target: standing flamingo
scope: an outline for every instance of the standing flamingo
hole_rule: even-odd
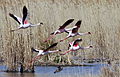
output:
[[[59,29],[51,33],[49,38],[44,41],[46,42],[51,39],[57,34],[60,34],[64,32],[69,31],[69,29],[65,29],[66,25],[67,26],[74,21],[74,19],[70,19],[66,21],[63,25],[59,27]]]
[[[23,8],[23,18],[21,18],[13,14],[9,13],[10,18],[11,17],[18,22],[20,26],[16,29],[10,31],[15,31],[20,29],[24,29],[30,27],[39,26],[37,25],[42,25],[44,23],[33,24],[29,23],[27,19],[28,14],[27,10],[28,11],[26,7],[25,5]]]
[[[79,46],[79,42],[81,42],[83,40],[79,38],[74,41],[69,43],[69,45],[68,49],[70,49],[68,51],[60,55],[65,55],[67,53],[71,51],[76,51],[80,49],[88,49],[94,47],[92,46],[83,47]]]
[[[41,56],[46,55],[50,53],[54,53],[62,50],[56,50],[50,51],[48,50],[56,46],[58,43],[55,43],[53,44],[46,49],[44,50],[40,50],[32,48],[31,47],[32,51],[37,52],[38,52],[37,56],[32,59],[32,63],[34,61]]]
[[[79,34],[78,30],[80,27],[82,21],[80,20],[79,20],[72,29],[73,30],[67,31],[65,32],[68,33],[68,36],[65,38],[59,41],[62,42],[64,40],[69,39],[67,38],[73,37],[79,35],[81,36],[91,34],[90,32],[80,33]]]

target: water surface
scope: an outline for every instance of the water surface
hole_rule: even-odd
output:
[[[90,77],[95,76],[96,76],[100,74],[101,72],[100,73],[101,68],[107,66],[106,64],[100,64],[96,63],[98,64],[89,64],[94,66],[77,66],[69,67],[71,66],[64,67],[62,71],[55,74],[54,73],[55,69],[56,71],[56,67],[54,66],[36,66],[35,69],[35,73],[22,73],[24,74],[18,73],[12,73],[0,72],[0,77],[82,77],[86,75],[93,75]],[[4,70],[7,68],[4,66],[0,66],[0,70]]]

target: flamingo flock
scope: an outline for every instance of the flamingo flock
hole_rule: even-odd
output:
[[[46,55],[52,53],[56,53],[62,51],[61,49],[55,50],[49,50],[55,47],[60,42],[64,42],[62,41],[69,39],[67,38],[78,36],[89,35],[92,33],[90,32],[81,33],[79,32],[78,31],[81,25],[82,21],[83,20],[78,20],[75,25],[71,28],[66,28],[67,26],[71,24],[74,20],[75,19],[68,19],[63,25],[59,26],[59,28],[53,32],[51,32],[49,37],[45,40],[44,39],[44,43],[50,40],[55,36],[58,34],[67,33],[68,35],[64,38],[60,40],[56,43],[53,44],[44,50],[40,50],[36,49],[33,47],[32,46],[31,51],[38,53],[35,57],[33,57],[30,63],[34,63],[38,58],[44,55]],[[42,21],[41,23],[33,24],[29,23],[27,19],[28,17],[28,10],[25,5],[23,8],[23,17],[21,18],[11,13],[9,13],[9,16],[18,22],[19,26],[18,28],[11,30],[12,32],[16,31],[20,29],[25,29],[29,27],[32,27],[39,26],[43,25]],[[67,45],[69,45],[68,47],[68,51],[65,52],[60,54],[61,55],[65,55],[70,52],[72,51],[76,51],[80,49],[82,50],[85,49],[93,48],[93,47],[92,45],[85,47],[80,46],[79,43],[83,41],[81,40],[83,39],[79,38],[75,40],[74,40]],[[63,68],[59,66],[58,68],[54,73],[61,71]]]

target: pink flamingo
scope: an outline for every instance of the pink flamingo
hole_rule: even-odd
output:
[[[92,46],[83,47],[79,46],[79,42],[81,42],[83,40],[79,38],[74,41],[69,43],[69,47],[68,48],[69,50],[62,54],[60,55],[65,55],[67,53],[71,51],[76,51],[80,49],[88,49],[94,47]]]
[[[32,59],[31,63],[41,56],[46,55],[50,53],[54,53],[62,50],[56,50],[50,51],[48,50],[56,46],[58,43],[55,43],[53,44],[44,50],[40,50],[32,48],[31,47],[32,51],[37,52],[38,52],[37,56],[36,56]]]
[[[13,14],[9,13],[10,18],[11,17],[18,22],[20,26],[16,29],[10,31],[15,31],[20,29],[24,29],[30,27],[38,26],[39,25],[43,25],[43,23],[33,24],[29,23],[27,19],[27,17],[28,15],[26,6],[24,6],[23,9],[23,18],[21,18]]]
[[[60,34],[64,32],[69,31],[69,29],[65,29],[66,25],[67,26],[74,21],[74,19],[70,19],[66,21],[63,25],[59,27],[59,29],[51,33],[49,38],[44,41],[46,42],[51,39],[57,34]]]
[[[73,30],[67,31],[65,32],[68,33],[68,36],[65,38],[59,41],[62,42],[64,40],[69,39],[67,38],[73,37],[78,35],[81,36],[91,34],[90,32],[80,33],[79,34],[78,30],[80,27],[82,21],[80,20],[79,20],[72,29]]]

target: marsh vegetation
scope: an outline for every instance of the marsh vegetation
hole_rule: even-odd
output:
[[[0,58],[5,61],[4,62],[4,66],[5,64],[7,66],[9,71],[18,71],[18,66],[19,66],[18,62],[22,62],[26,69],[28,63],[36,54],[31,52],[31,47],[37,48],[40,49],[44,49],[51,45],[52,44],[65,37],[67,34],[58,35],[54,38],[46,43],[43,43],[44,39],[46,39],[49,35],[49,34],[55,30],[67,20],[71,18],[74,18],[75,20],[72,24],[67,27],[69,27],[73,26],[78,20],[82,20],[82,23],[79,32],[86,32],[88,31],[92,33],[91,35],[82,37],[78,36],[73,38],[69,38],[69,39],[63,42],[58,44],[58,46],[54,49],[62,49],[66,51],[68,48],[68,43],[74,39],[78,38],[78,37],[83,39],[83,41],[80,46],[93,45],[94,48],[86,50],[81,50],[74,52],[68,53],[67,55],[63,56],[59,55],[59,53],[55,54],[54,53],[49,55],[44,56],[38,61],[43,62],[52,62],[52,64],[60,64],[64,65],[68,64],[71,65],[77,63],[81,63],[84,61],[82,60],[100,59],[101,63],[102,61],[106,62],[110,60],[112,65],[117,64],[119,64],[120,55],[120,42],[119,44],[120,38],[120,4],[119,6],[120,2],[119,0],[0,0],[0,52]],[[29,21],[33,23],[42,22],[44,23],[44,25],[17,31],[15,32],[10,32],[11,29],[15,29],[19,25],[15,22],[9,17],[9,13],[13,13],[18,16],[22,18],[22,9],[25,4],[28,9],[29,9]],[[102,69],[105,70],[102,77],[112,76],[108,69]],[[119,69],[117,69],[115,73],[116,77],[120,76],[119,75]],[[36,65],[41,63],[37,62],[36,61]],[[77,60],[72,58],[77,57]]]

